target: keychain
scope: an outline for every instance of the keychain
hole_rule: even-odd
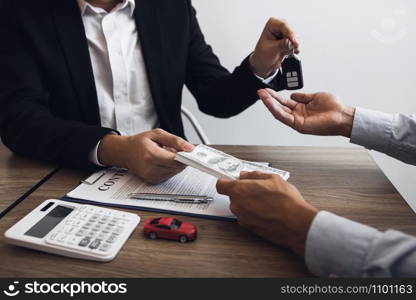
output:
[[[303,88],[303,79],[301,62],[294,52],[294,48],[291,42],[289,40],[288,42],[289,54],[282,63],[282,69],[284,84],[284,88],[287,90],[295,90]]]

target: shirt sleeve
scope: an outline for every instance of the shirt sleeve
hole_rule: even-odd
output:
[[[101,142],[101,139],[96,145],[90,152],[89,154],[89,158],[90,162],[91,162],[96,165],[100,167],[109,167],[105,165],[104,165],[99,162],[98,155],[98,149]],[[117,134],[119,133],[112,131],[114,132],[110,132],[109,134]]]
[[[393,114],[389,114],[361,108],[357,108],[354,119],[351,137],[351,142],[365,147],[371,150],[375,150],[396,158],[404,162],[411,164],[416,165],[416,115]]]
[[[346,219],[325,211],[321,211],[313,221],[307,237],[305,257],[306,263],[310,271],[317,276],[326,277],[412,277],[416,276],[416,238],[393,230],[389,230],[385,232],[381,232],[371,227]]]
[[[262,81],[263,84],[269,85],[274,79],[280,71],[280,69],[277,69],[273,74],[266,78],[263,78],[259,76],[254,73],[253,73],[256,77],[257,78],[261,81]]]

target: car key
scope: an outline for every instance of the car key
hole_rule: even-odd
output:
[[[289,54],[282,63],[282,71],[283,75],[284,87],[287,90],[295,90],[303,88],[303,78],[301,62],[294,52],[294,48],[290,40],[288,45],[289,49]]]

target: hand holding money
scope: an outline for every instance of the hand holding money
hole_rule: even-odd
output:
[[[177,153],[175,160],[209,174],[218,178],[224,178],[236,180],[240,178],[240,172],[252,172],[256,171],[271,174],[276,174],[280,176],[285,180],[289,179],[290,174],[289,172],[262,165],[263,164],[242,160],[218,150],[205,145],[199,145],[191,152],[181,152]]]
[[[230,209],[237,218],[240,225],[254,232],[260,236],[276,244],[293,249],[298,255],[303,256],[305,253],[306,238],[313,220],[319,211],[306,201],[296,188],[276,175],[253,172],[251,173],[243,173],[240,180],[230,180],[222,179],[217,181],[217,189],[218,193],[229,196],[230,200]]]

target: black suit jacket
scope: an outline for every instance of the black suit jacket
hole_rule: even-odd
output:
[[[79,168],[92,167],[87,156],[100,139],[112,130],[101,127],[95,83],[81,15],[77,0],[1,0],[0,35],[0,128],[2,141],[14,152],[37,159],[54,162],[66,166]],[[255,91],[265,86],[252,73],[247,59],[231,74],[222,66],[210,47],[205,41],[197,21],[195,12],[189,0],[136,0],[135,16],[151,90],[161,128],[180,136],[185,136],[180,113],[182,89],[185,84],[197,100],[200,110],[215,117],[229,117],[239,113],[254,103],[258,98]],[[281,84],[281,75],[275,78],[272,87],[279,90]]]

